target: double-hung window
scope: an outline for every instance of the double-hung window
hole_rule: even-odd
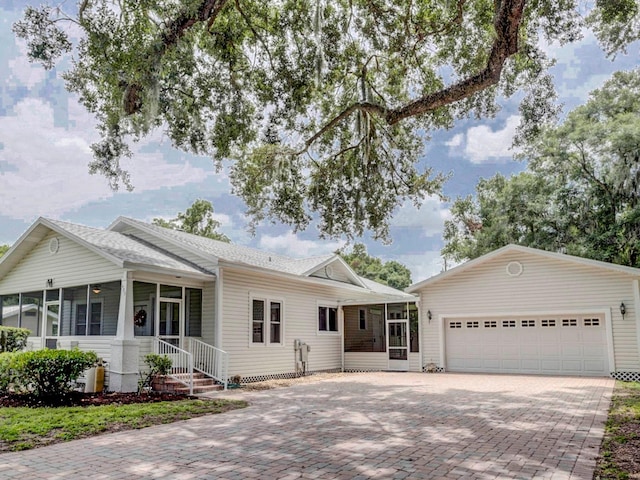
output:
[[[283,311],[283,303],[281,300],[262,298],[252,298],[251,303],[251,325],[252,335],[251,344],[274,344],[281,345],[283,342],[283,322],[284,318]]]
[[[338,332],[338,322],[337,307],[332,307],[320,305],[318,308],[318,332]]]
[[[87,304],[80,304],[76,305],[76,312],[75,335],[101,335],[102,325],[102,302],[91,302],[91,309],[87,317]]]

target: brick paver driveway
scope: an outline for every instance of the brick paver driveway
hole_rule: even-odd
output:
[[[225,396],[245,397],[253,404],[247,409],[134,431],[110,434],[20,453],[0,454],[0,478],[183,479],[202,478],[259,479],[290,478],[328,479],[475,478],[591,478],[614,381],[607,379],[556,377],[447,374],[380,373],[349,375],[329,380],[260,392],[228,392]]]

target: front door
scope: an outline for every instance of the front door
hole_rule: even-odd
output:
[[[387,322],[388,334],[388,356],[389,370],[398,370],[405,371],[409,370],[408,345],[408,320],[390,320]]]
[[[159,304],[159,314],[157,318],[156,330],[160,339],[177,347],[181,348],[181,340],[184,335],[184,322],[182,304],[182,300],[166,298],[161,298]]]

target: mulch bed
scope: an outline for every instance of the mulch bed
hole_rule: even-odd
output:
[[[48,399],[42,400],[31,395],[19,394],[12,394],[0,396],[0,407],[38,407],[47,405],[62,406],[120,405],[140,403],[151,403],[165,401],[174,401],[194,398],[187,395],[162,392],[126,393],[115,392],[91,393],[72,392],[72,393],[62,398]]]

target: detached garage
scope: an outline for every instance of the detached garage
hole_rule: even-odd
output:
[[[640,380],[640,269],[627,267],[513,245],[510,245],[409,287],[408,291],[420,295],[423,356],[423,365],[435,365],[439,371],[598,376],[611,376],[626,380]]]

